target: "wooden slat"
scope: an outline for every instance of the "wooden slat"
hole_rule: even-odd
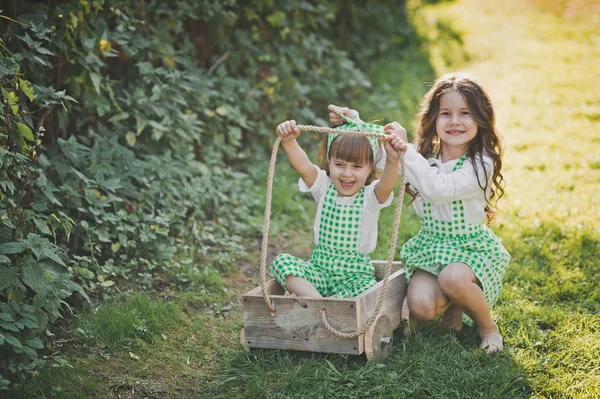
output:
[[[246,344],[250,347],[285,349],[346,354],[361,354],[364,350],[364,343],[362,339],[342,339],[329,332],[322,323],[320,311],[325,308],[328,313],[328,319],[331,324],[342,331],[354,331],[357,327],[357,304],[354,299],[293,297],[277,295],[270,296],[278,313],[272,317],[265,303],[259,288],[258,292],[254,289],[243,296],[243,305],[244,309],[243,322]]]
[[[283,288],[275,279],[271,279],[266,282],[266,290],[269,295],[282,295],[286,292]],[[262,296],[262,287],[259,285],[243,295],[258,296]]]
[[[385,269],[388,261],[380,260],[372,260],[372,263],[375,269],[375,276],[378,281],[382,280],[385,276]],[[392,261],[391,272],[392,274],[398,270],[404,267],[403,262],[399,261]]]
[[[393,273],[390,277],[385,299],[381,309],[380,314],[385,314],[390,320],[394,330],[398,327],[401,321],[402,304],[406,293],[406,282],[403,268]],[[380,282],[354,299],[358,302],[358,314],[360,318],[359,329],[368,321],[375,308],[383,285],[382,280]]]

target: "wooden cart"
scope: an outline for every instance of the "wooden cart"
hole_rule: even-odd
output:
[[[350,299],[295,297],[284,294],[284,290],[278,282],[273,279],[267,282],[267,290],[277,312],[274,316],[265,304],[261,287],[257,287],[243,295],[243,327],[241,333],[241,343],[246,348],[268,348],[359,355],[365,353],[367,358],[382,361],[391,351],[393,340],[393,332],[401,323],[402,306],[406,291],[406,283],[401,262],[394,262],[388,284],[388,291],[379,315],[374,322],[364,334],[353,338],[341,338],[335,335],[324,326],[321,313],[323,309],[327,310],[329,322],[340,331],[350,332],[360,330],[373,313],[383,285],[385,261],[374,261],[378,283],[358,296]]]
[[[271,156],[267,185],[267,189],[260,268],[262,285],[243,295],[243,325],[241,331],[241,342],[245,349],[254,348],[271,348],[358,355],[365,353],[368,359],[382,360],[390,353],[393,340],[393,332],[401,322],[402,306],[406,291],[406,284],[401,262],[393,262],[395,252],[404,194],[405,182],[405,174],[403,156],[400,160],[401,181],[397,202],[390,247],[387,261],[374,261],[375,275],[378,283],[358,296],[350,299],[300,297],[285,295],[285,291],[276,280],[266,281],[266,259],[270,218],[273,179],[277,150],[281,140],[279,137],[275,142]],[[386,136],[380,133],[353,131],[343,131],[315,126],[297,125],[300,130],[361,136],[374,136],[382,139]]]

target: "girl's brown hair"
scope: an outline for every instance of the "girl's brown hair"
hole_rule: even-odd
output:
[[[485,169],[483,162],[483,154],[493,159],[493,171],[491,179],[490,196],[485,207],[486,219],[489,224],[497,212],[497,201],[504,195],[504,179],[501,173],[503,149],[500,135],[495,126],[495,114],[489,96],[485,90],[473,76],[465,73],[458,72],[444,75],[436,81],[421,103],[418,115],[418,130],[416,136],[417,151],[426,158],[439,154],[441,148],[439,138],[436,131],[436,120],[440,106],[440,99],[442,95],[451,92],[459,92],[465,100],[478,129],[476,136],[469,142],[467,152],[471,163],[475,166],[478,161],[482,166],[484,171],[484,185],[480,182],[483,180],[476,176],[480,186],[484,192],[488,189],[489,171]],[[415,193],[411,191],[414,199]]]
[[[329,155],[327,150],[328,136],[324,134],[319,150],[318,157],[320,168],[326,171],[328,176],[330,175],[329,166],[329,160],[333,157],[347,162],[358,163],[367,163],[370,169],[370,173],[365,183],[367,185],[373,182],[376,178],[375,163],[375,159],[371,145],[369,141],[366,137],[344,135],[340,135],[333,140],[329,149]]]

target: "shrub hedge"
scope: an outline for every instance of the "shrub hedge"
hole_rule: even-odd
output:
[[[273,139],[272,128],[281,119],[293,117],[309,123],[323,124],[325,104],[332,101],[346,101],[371,85],[363,72],[372,60],[415,39],[408,26],[405,3],[389,0],[371,1],[237,0],[117,0],[39,1],[12,1],[0,13],[0,221],[0,390],[31,373],[43,363],[44,337],[52,334],[49,328],[68,310],[76,292],[83,298],[104,293],[114,284],[147,287],[159,276],[168,278],[181,288],[204,280],[193,276],[211,270],[223,271],[246,255],[245,243],[260,236],[260,227],[253,215],[260,214],[261,197],[253,187],[262,174],[265,158]]]

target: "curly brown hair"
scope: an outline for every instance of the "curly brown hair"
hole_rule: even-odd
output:
[[[483,154],[493,159],[493,171],[491,181],[490,194],[485,209],[487,223],[491,222],[497,211],[497,201],[504,195],[504,178],[501,172],[502,165],[503,145],[500,135],[495,125],[495,113],[488,94],[481,85],[472,75],[459,72],[444,75],[437,80],[421,102],[418,116],[418,130],[416,136],[417,151],[426,158],[437,155],[441,149],[441,144],[436,131],[436,119],[439,111],[441,95],[451,92],[459,92],[465,100],[473,118],[478,127],[477,134],[468,144],[467,152],[471,162],[475,167],[477,162],[481,164],[485,174],[484,185],[482,185],[480,177],[476,176],[479,184],[483,191],[487,191],[489,178],[488,173],[483,163]],[[411,190],[413,198],[416,194]]]

